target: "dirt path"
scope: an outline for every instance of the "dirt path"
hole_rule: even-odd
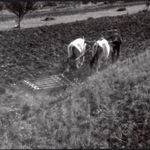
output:
[[[144,9],[145,7],[144,3],[143,5],[128,6],[126,7],[127,11],[123,11],[119,12],[115,10],[118,8],[107,9],[109,10],[104,10],[93,12],[82,13],[80,14],[66,15],[59,17],[60,16],[55,17],[55,20],[43,21],[42,20],[46,17],[41,17],[26,19],[24,19],[21,23],[22,28],[31,28],[43,26],[47,26],[62,23],[66,23],[78,21],[83,20],[85,20],[91,17],[94,18],[96,18],[108,16],[116,16],[126,14],[131,14],[136,13]],[[9,30],[13,28],[15,24],[15,20],[10,20],[8,21],[0,22],[0,30]]]

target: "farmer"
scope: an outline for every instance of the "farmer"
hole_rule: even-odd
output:
[[[103,37],[105,36],[101,36],[101,38],[95,42],[93,46],[93,50],[94,54],[91,61],[90,62],[90,66],[92,70],[93,67],[95,63],[97,67],[97,71],[98,71],[99,63],[99,59],[100,57],[105,60],[106,59],[109,57],[110,52],[111,48],[108,41]]]
[[[86,47],[87,45],[84,38],[78,38],[74,40],[68,45],[67,49],[68,53],[68,56],[67,61],[69,64],[69,60],[73,60],[75,62],[76,68],[79,68],[83,63],[85,59],[84,55],[86,51]]]
[[[122,43],[122,39],[118,32],[115,30],[115,31],[111,37],[110,36],[112,47],[112,61],[113,63],[116,55],[117,60],[119,58],[120,54],[120,48]]]

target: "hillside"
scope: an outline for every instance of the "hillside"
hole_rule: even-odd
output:
[[[150,44],[150,13],[141,13],[129,16],[128,15],[117,17],[108,17],[67,24],[62,24],[55,26],[21,30],[22,31],[14,31],[0,32],[0,71],[1,69],[0,79],[0,148],[21,148],[19,149],[36,148],[111,148],[115,147],[120,148],[139,148],[150,147],[150,113],[150,105],[149,101],[150,97]],[[109,36],[108,29],[118,28],[123,38],[123,42],[120,59],[115,64],[111,64],[109,59],[107,66],[98,73],[92,75],[88,67],[88,61],[80,70],[68,75],[68,78],[76,77],[84,81],[78,85],[64,89],[64,91],[56,91],[55,94],[48,90],[35,92],[26,89],[17,84],[23,79],[34,79],[41,76],[55,74],[63,71],[65,67],[66,51],[66,44],[77,37],[84,36],[86,38],[95,39],[99,38],[102,31]]]
[[[150,49],[139,55],[121,62],[119,61],[115,64],[111,65],[103,71],[88,78],[88,80],[78,87],[70,88],[63,94],[57,95],[57,97],[53,97],[47,93],[37,93],[35,94],[23,91],[18,87],[10,87],[6,89],[5,94],[3,94],[1,89],[0,113],[1,111],[0,120],[1,131],[0,142],[0,147],[3,148],[111,148],[115,147],[120,148],[137,148],[150,147],[149,137],[150,127],[150,116],[149,112],[150,108],[149,100],[150,96],[150,68],[149,70],[150,62]]]

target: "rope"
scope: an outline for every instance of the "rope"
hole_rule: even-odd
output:
[[[64,74],[59,74],[72,85],[73,85],[77,84],[73,82],[66,77],[65,78]]]
[[[83,53],[78,57],[74,60],[76,61],[79,60],[81,57],[85,55],[85,52]]]

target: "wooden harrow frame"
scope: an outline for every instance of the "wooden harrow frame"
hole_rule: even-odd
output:
[[[52,75],[52,76],[39,79],[38,79],[34,81],[24,80],[21,82],[30,88],[34,90],[40,90],[49,89],[61,87],[73,85],[75,85],[77,84],[71,81],[63,74],[60,74],[56,75]]]

